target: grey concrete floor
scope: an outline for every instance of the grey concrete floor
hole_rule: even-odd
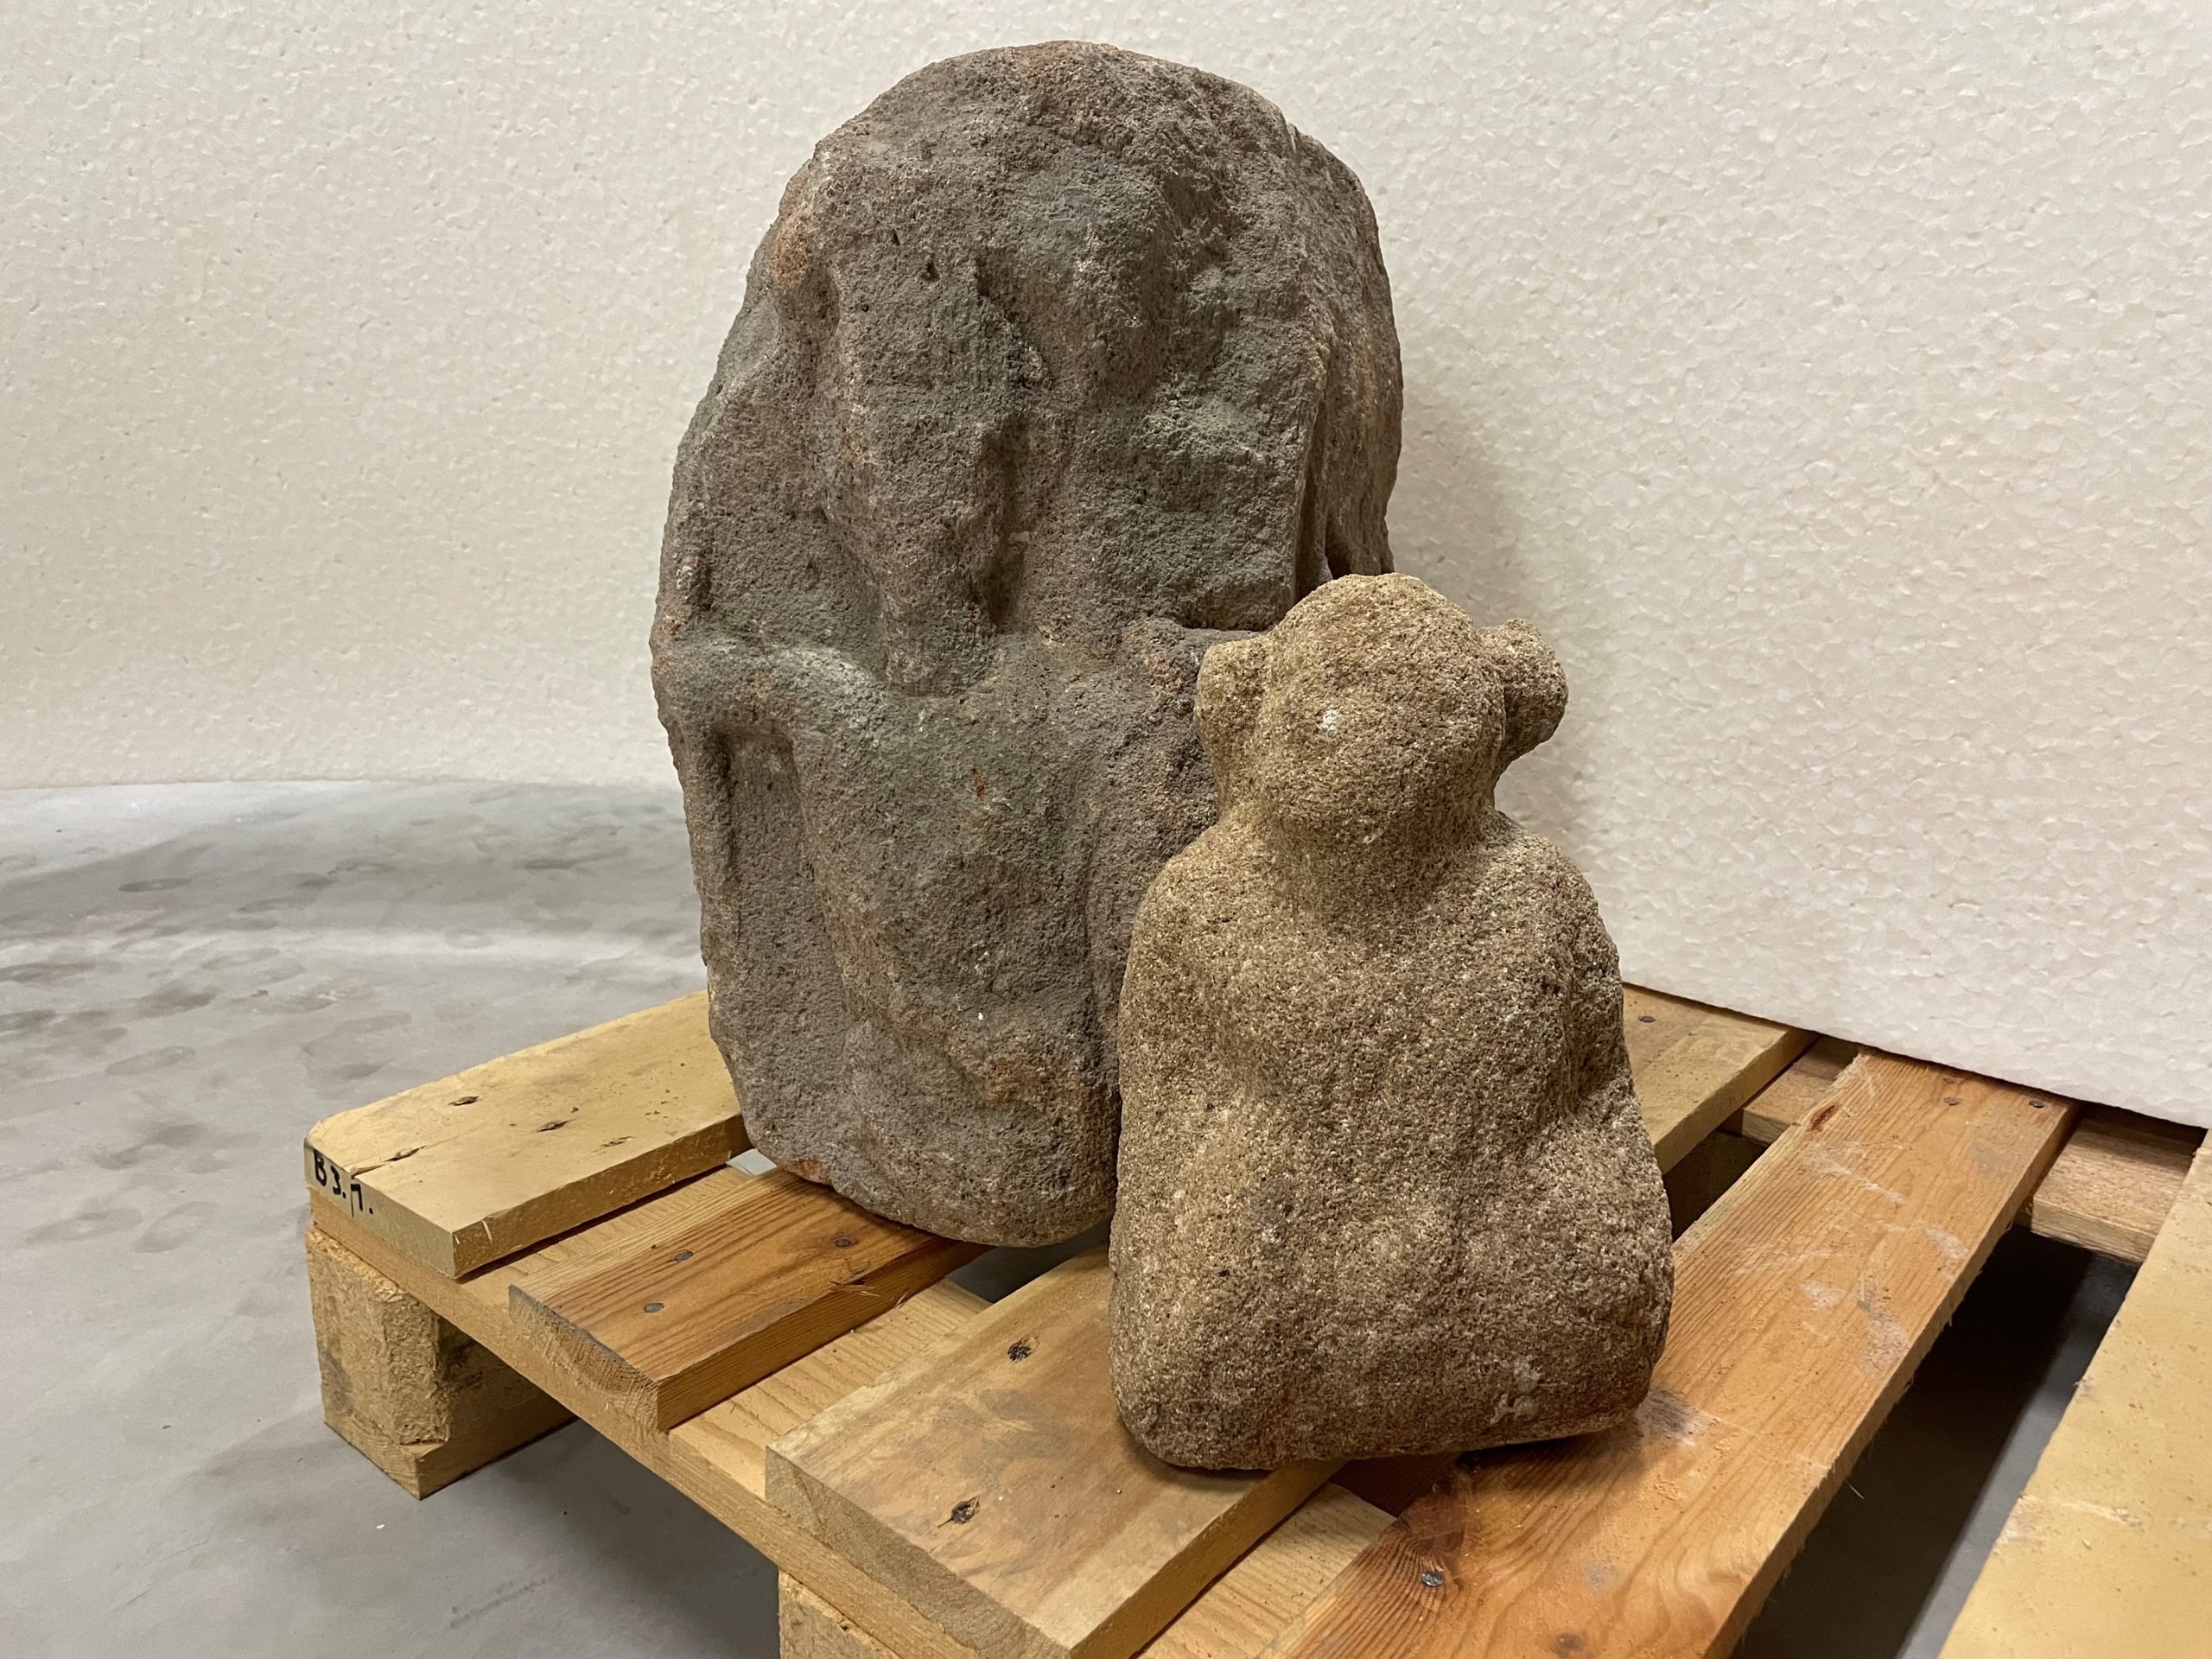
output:
[[[0,794],[0,1302],[7,1319],[0,1354],[0,1654],[67,1656],[181,1655],[768,1655],[774,1648],[774,1572],[745,1544],[580,1425],[566,1428],[418,1505],[321,1427],[299,1240],[306,1218],[296,1147],[319,1116],[696,988],[702,981],[679,815],[672,795],[465,785],[181,785]],[[2128,1280],[2124,1270],[2017,1235],[2001,1251],[1743,1646],[1745,1654],[1849,1659],[1931,1655]],[[1043,1258],[991,1256],[968,1271],[987,1294],[1020,1282]]]

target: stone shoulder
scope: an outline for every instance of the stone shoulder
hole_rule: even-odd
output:
[[[1494,823],[1503,829],[1491,843],[1496,849],[1496,874],[1548,888],[1560,899],[1594,918],[1598,911],[1594,891],[1570,856],[1549,838],[1527,830],[1501,813],[1494,815]]]
[[[1138,926],[1202,927],[1236,918],[1249,909],[1245,890],[1262,875],[1268,856],[1258,836],[1235,814],[1210,826],[1164,866],[1144,896]]]

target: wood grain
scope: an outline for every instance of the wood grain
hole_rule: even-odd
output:
[[[1282,1523],[1242,1557],[1144,1649],[1145,1659],[1251,1659],[1389,1526],[1393,1516],[1334,1483],[1324,1485]]]
[[[1724,1654],[1738,1636],[2060,1144],[2071,1109],[1999,1084],[1864,1052],[1828,1096],[1713,1205],[1678,1245],[1675,1324],[1649,1397],[1630,1424],[1600,1435],[1467,1459],[1363,1554],[1272,1650],[1285,1659],[1357,1655],[1632,1654],[1649,1659]]]
[[[2085,1108],[2070,1138],[2026,1207],[2025,1222],[2036,1232],[2131,1262],[2144,1262],[2187,1178],[2190,1162],[2204,1139],[2202,1129],[2161,1122],[2107,1107]]]
[[[953,1335],[981,1304],[942,1281],[665,1432],[662,1409],[640,1410],[637,1377],[579,1357],[588,1344],[546,1336],[550,1303],[604,1274],[608,1284],[674,1253],[668,1242],[688,1228],[709,1225],[739,1174],[688,1180],[668,1163],[638,1167],[537,1207],[539,1223],[563,1205],[596,1211],[529,1241],[531,1214],[501,1217],[486,1229],[486,1268],[466,1248],[467,1228],[446,1229],[449,1249],[368,1213],[345,1185],[315,1187],[316,1218],[329,1233],[750,1539],[798,1579],[830,1598],[847,1618],[912,1659],[963,1659],[973,1650],[765,1501],[767,1444],[899,1363]],[[1358,1548],[1388,1519],[1350,1493],[1326,1486],[1255,1547],[1236,1556],[1281,1516],[1267,1505],[1230,1506],[1233,1524],[1181,1554],[1192,1573],[1168,1581],[1186,1599],[1224,1562],[1236,1560],[1154,1643],[1160,1652],[1227,1653],[1283,1624]],[[1648,1119],[1663,1156],[1686,1148],[1802,1045],[1802,1033],[1632,989],[1627,995],[1630,1046]],[[542,1090],[520,1116],[550,1099],[566,1109],[598,1096],[606,1068],[642,1064],[648,1074],[683,1046],[709,1065],[702,1093],[727,1090],[698,999],[688,999],[548,1046],[569,1052],[525,1077],[497,1062],[423,1091],[379,1122],[385,1130],[423,1126],[451,1139],[488,1128],[456,1103],[484,1073],[505,1074],[505,1104],[522,1085]],[[1370,1471],[1376,1490],[1401,1500],[1416,1482],[1388,1467]],[[1136,1623],[1164,1622],[1175,1609],[1137,1596]],[[334,1143],[341,1154],[375,1163],[374,1139],[365,1158],[355,1142]],[[528,1130],[553,1142],[569,1131]],[[373,1169],[363,1190],[378,1192]],[[543,1154],[526,1141],[524,1159]]]
[[[976,1257],[982,1247],[944,1239],[879,1217],[823,1187],[779,1170],[756,1178],[727,1167],[700,1178],[704,1211],[570,1275],[511,1289],[516,1323],[556,1358],[620,1398],[648,1427],[667,1429],[764,1377]]]
[[[1325,1484],[1215,1582],[1142,1651],[1146,1659],[1250,1659],[1390,1524],[1391,1516],[1333,1484]],[[798,1581],[785,1574],[779,1580],[779,1619],[784,1659],[883,1659],[890,1651]]]
[[[316,1228],[304,1239],[325,1422],[407,1491],[419,1499],[570,1421],[570,1413],[466,1334]]]
[[[1211,1580],[1330,1473],[1318,1464],[1263,1477],[1202,1475],[1169,1469],[1140,1449],[1120,1426],[1109,1383],[1105,1264],[1094,1258],[1070,1263],[1032,1285],[945,1345],[769,1451],[769,1496],[952,1633],[986,1654],[1120,1659],[1159,1633]],[[1640,1100],[1662,1166],[1677,1160],[1810,1043],[1807,1033],[1633,989],[1625,995],[1624,1027]],[[1348,1483],[1389,1503],[1429,1485],[1449,1459],[1409,1459],[1346,1472]],[[1010,1363],[1006,1351],[1020,1341],[1032,1351]],[[972,1498],[977,1508],[957,1522],[953,1513]]]
[[[2069,1140],[2024,1208],[2019,1222],[2037,1233],[2129,1262],[2141,1263],[2180,1187],[2205,1132],[2102,1106],[2082,1107]],[[1745,1107],[1732,1127],[1754,1140],[1770,1142],[1822,1101],[1853,1048],[1823,1037]]]
[[[1103,1249],[1068,1261],[970,1321],[953,1338],[772,1444],[766,1469],[768,1498],[959,1639],[986,1655],[1042,1659],[1096,1659],[1134,1653],[1258,1537],[1282,1520],[1326,1479],[1331,1465],[1309,1462],[1262,1474],[1205,1473],[1173,1468],[1150,1456],[1125,1431],[1114,1408],[1108,1375],[1108,1268]]]
[[[778,1588],[779,1621],[779,1659],[894,1659],[887,1649],[791,1575],[779,1573]]]
[[[1630,986],[1624,992],[1624,1033],[1638,1098],[1662,1167],[1669,1167],[1772,1080],[1814,1041],[1811,1033]]]
[[[305,1168],[310,1191],[349,1211],[357,1224],[442,1275],[457,1277],[727,1161],[747,1146],[724,1064],[707,1033],[704,992],[487,1063],[317,1123],[306,1138]]]
[[[1818,1038],[1765,1088],[1749,1099],[1738,1116],[1722,1126],[1762,1144],[1769,1144],[1827,1097],[1839,1077],[1859,1052],[1856,1046],[1823,1036]]]
[[[439,1315],[468,1332],[519,1373],[712,1514],[907,1659],[972,1659],[974,1654],[764,1501],[762,1478],[765,1443],[950,1333],[983,1306],[977,1297],[944,1281],[670,1432],[643,1426],[623,1398],[552,1359],[518,1328],[511,1312],[512,1289],[572,1275],[703,1211],[695,1180],[457,1281],[427,1268],[321,1195],[310,1201],[316,1226]]]
[[[2200,1150],[2165,1222],[1958,1618],[1942,1651],[1945,1659],[2078,1659],[2083,1656],[2212,1652],[2212,1151]]]

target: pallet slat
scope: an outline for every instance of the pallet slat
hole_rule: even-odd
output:
[[[557,1362],[520,1329],[512,1313],[512,1288],[573,1276],[591,1262],[620,1255],[671,1224],[671,1205],[698,1205],[694,1181],[457,1281],[429,1269],[366,1229],[324,1196],[310,1202],[316,1227],[442,1318],[470,1334],[517,1371],[909,1659],[975,1659],[968,1649],[815,1539],[764,1499],[762,1470],[766,1443],[957,1329],[983,1305],[979,1297],[943,1281],[668,1433],[645,1427],[620,1396]]]
[[[1762,1144],[1770,1144],[1827,1098],[1840,1075],[1858,1052],[1858,1046],[1826,1036],[1816,1038],[1788,1069],[1747,1103],[1739,1115],[1722,1126]]]
[[[1329,1476],[1329,1465],[1306,1465],[1267,1475],[1198,1475],[1169,1468],[1143,1452],[1119,1425],[1108,1377],[1107,1272],[1103,1255],[1068,1263],[1027,1287],[943,1347],[769,1448],[768,1495],[963,1642],[997,1659],[1122,1659],[1153,1637],[1218,1573]],[[1624,1007],[1632,1069],[1660,1162],[1669,1165],[1808,1046],[1808,1033],[1632,989]],[[1420,1464],[1421,1485],[1449,1459]],[[1367,1471],[1387,1485],[1390,1470]]]
[[[2041,1458],[1942,1649],[1944,1659],[2071,1659],[2089,1654],[2180,1653],[2190,1641],[2202,1642],[2212,1611],[2212,1149],[2201,1149],[2143,1267]]]
[[[1395,1524],[1270,1651],[1279,1659],[1384,1651],[1402,1658],[1497,1653],[1633,1652],[1653,1659],[1723,1654],[1738,1636],[2061,1142],[2071,1111],[2001,1085],[1868,1052],[1854,1062],[1831,1094],[1721,1198],[1678,1245],[1675,1325],[1650,1395],[1632,1422],[1604,1434],[1468,1459]]]
[[[708,1034],[704,992],[485,1064],[317,1123],[306,1139],[305,1167],[310,1189],[430,1269],[454,1278],[726,1162],[747,1146],[725,1065]]]
[[[1243,1555],[1142,1650],[1145,1659],[1249,1659],[1262,1650],[1269,1637],[1295,1618],[1390,1524],[1394,1516],[1333,1483],[1323,1486],[1287,1520]]]
[[[703,1001],[693,997],[624,1020],[473,1071],[319,1128],[354,1133],[322,1148],[336,1178],[314,1185],[316,1217],[326,1230],[493,1351],[806,1579],[830,1587],[840,1607],[908,1654],[955,1659],[969,1651],[901,1599],[869,1580],[764,1501],[767,1441],[810,1418],[827,1403],[817,1380],[837,1372],[839,1397],[918,1347],[924,1323],[940,1341],[971,1311],[975,1300],[943,1284],[664,1433],[658,1427],[750,1367],[710,1374],[741,1341],[712,1338],[678,1359],[674,1347],[639,1357],[594,1321],[620,1313],[638,1338],[645,1300],[632,1313],[615,1297],[653,1283],[684,1230],[720,1226],[735,1172],[687,1181],[671,1162],[634,1164],[609,1180],[589,1138],[571,1134],[611,1070],[643,1091],[691,1068],[700,1091],[728,1109],[725,1077],[704,1032]],[[1735,1109],[1808,1040],[1786,1028],[1630,990],[1629,1038],[1654,1135],[1664,1153]],[[1384,1517],[1350,1493],[1327,1487],[1212,1585],[1157,1643],[1163,1652],[1207,1653],[1282,1623],[1329,1573],[1328,1549],[1348,1554],[1357,1528]],[[391,1165],[378,1141],[420,1126],[450,1141],[487,1131],[520,1147],[527,1179],[505,1185],[522,1202],[474,1204],[474,1226],[450,1225],[429,1202],[413,1232],[368,1211],[380,1174],[433,1156],[427,1149]],[[509,1109],[495,1122],[456,1103],[488,1075],[503,1084],[501,1099],[481,1098],[471,1107]],[[543,1104],[569,1113],[569,1131],[520,1124]],[[706,1379],[646,1403],[656,1382],[683,1377]],[[1239,1547],[1266,1528],[1255,1510],[1244,1510]],[[360,1173],[340,1162],[346,1156],[383,1166]],[[1391,1470],[1365,1471],[1388,1489]],[[362,1173],[364,1200],[349,1185]]]
[[[763,1378],[980,1255],[982,1247],[948,1240],[878,1217],[826,1189],[779,1170],[757,1178],[726,1168],[700,1178],[702,1211],[571,1276],[512,1288],[510,1300],[517,1322],[562,1363],[611,1391],[648,1427],[667,1429]]]
[[[579,1263],[630,1250],[657,1225],[634,1209],[457,1282],[429,1271],[354,1226],[343,1212],[321,1198],[315,1205],[318,1224],[377,1263],[440,1315],[476,1333],[485,1345],[768,1555],[781,1569],[830,1597],[849,1620],[910,1659],[975,1659],[974,1652],[806,1532],[764,1497],[766,1445],[918,1353],[951,1335],[987,1305],[952,1283],[943,1281],[665,1433],[645,1427],[607,1394],[558,1365],[518,1328],[512,1315],[514,1287],[574,1274]],[[1255,1631],[1277,1629],[1389,1520],[1351,1496],[1326,1488],[1215,1584],[1154,1647],[1162,1655],[1224,1659]]]
[[[1001,1301],[950,1339],[769,1446],[767,1497],[963,1641],[987,1654],[1054,1659],[1134,1652],[1256,1539],[1277,1525],[1326,1479],[1332,1465],[1309,1462],[1256,1476],[1174,1470],[1147,1454],[1122,1430],[1106,1388],[1109,1273],[1103,1249],[1071,1260]]]
[[[1624,991],[1624,1034],[1638,1096],[1662,1167],[1670,1167],[1710,1132],[1764,1089],[1813,1043],[1812,1033],[1630,986]]]
[[[1392,1516],[1333,1484],[1325,1485],[1213,1584],[1143,1651],[1144,1659],[1249,1659],[1391,1523]],[[784,1659],[883,1659],[891,1651],[786,1573],[779,1576],[779,1619]]]
[[[2109,1108],[2086,1108],[2075,1131],[2028,1205],[2026,1222],[2035,1232],[2127,1262],[2143,1263],[2183,1186],[2192,1159],[2203,1140],[2203,1131]]]
[[[2070,1136],[2022,1212],[2021,1223],[2037,1234],[2137,1264],[2143,1261],[2189,1170],[2190,1160],[2203,1139],[2203,1131],[2104,1106],[2081,1108]],[[1850,1046],[1823,1037],[1781,1077],[1746,1104],[1733,1127],[1752,1140],[1770,1142],[1822,1099],[1827,1084],[1854,1052]]]
[[[791,1182],[788,1230],[749,1211],[772,1195],[736,1171],[707,1175],[747,1143],[699,995],[498,1061],[316,1126],[307,1153],[322,1268],[410,1297],[544,1393],[583,1416],[835,1605],[819,1659],[876,1637],[908,1659],[978,1659],[977,1651],[918,1606],[769,1501],[777,1443],[897,1368],[981,1333],[979,1300],[935,1277],[938,1242],[884,1242],[884,1265],[850,1275],[896,1299],[883,1274],[914,1266],[918,1294],[855,1329],[836,1308],[850,1281],[822,1271],[818,1234],[839,1198]],[[1633,1439],[1644,1455],[1624,1468],[1580,1471],[1573,1503],[1542,1498],[1546,1447],[1487,1456],[1420,1502],[1402,1524],[1334,1483],[1295,1504],[1298,1479],[1176,1510],[1156,1491],[1104,1492],[1111,1471],[1071,1464],[1039,1433],[1029,1479],[1113,1500],[1083,1524],[1122,1554],[1133,1516],[1139,1555],[1166,1564],[1132,1586],[1105,1572],[1030,1575],[1038,1607],[1079,1638],[1026,1649],[1109,1659],[1141,1647],[1167,1659],[1249,1656],[1280,1632],[1282,1652],[1483,1650],[1480,1638],[1422,1613],[1422,1598],[1465,1596],[1464,1556],[1496,1580],[1479,1596],[1484,1618],[1526,1602],[1538,1651],[1605,1650],[1637,1618],[1666,1618],[1652,1653],[1716,1653],[1749,1615],[1942,1320],[1923,1305],[1961,1291],[1989,1241],[1902,1211],[1847,1295],[1826,1276],[1800,1281],[1801,1308],[1768,1279],[1817,1263],[1772,1260],[1709,1299],[1717,1308],[1783,1306],[1800,1317],[1794,1346],[1714,1344],[1690,1391],[1672,1389],[1674,1347]],[[2212,1464],[2212,1432],[2177,1404],[2205,1397],[2203,1309],[2212,1291],[2212,1177],[2199,1170],[2195,1211],[2177,1213],[2169,1236],[2193,1236],[2189,1267],[2145,1276],[2132,1357],[2095,1369],[2037,1476],[1967,1613],[1989,1615],[1983,1646],[1963,1616],[1950,1658],[2078,1651],[2118,1624],[2067,1625],[2061,1611],[2022,1621],[2037,1585],[2145,1619],[2145,1636],[2171,1636],[2208,1576],[2201,1471]],[[1683,1252],[1792,1169],[1808,1180],[1799,1142],[1819,1141],[1842,1169],[1813,1170],[1834,1190],[1774,1230],[1773,1243],[1853,1206],[1963,1203],[1987,1189],[2021,1145],[1984,1128],[1905,1160],[1835,1125],[1867,1111],[1863,1076],[1826,1099],[1849,1046],[1631,988],[1624,1027],[1649,1129],[1665,1166],[1724,1122],[1764,1141],[1811,1116],[1684,1241]],[[2037,1189],[2024,1217],[2041,1232],[2140,1261],[2183,1179],[2196,1132],[2090,1108]],[[1554,1596],[1510,1580],[1516,1564],[1591,1539],[1626,1543],[1656,1598],[1584,1572],[1578,1601],[1616,1622],[1570,1630]],[[1091,1405],[1058,1408],[1094,1446],[1107,1422],[1102,1271],[1096,1314],[1056,1351],[1096,1353],[1066,1379]],[[1385,1626],[1345,1622],[1340,1599],[1379,1562],[1405,1567],[1408,1538],[1427,1552]],[[1395,1503],[1424,1469],[1352,1465],[1339,1478]],[[1743,1402],[1766,1371],[1820,1397],[1763,1416]],[[1872,1402],[1852,1421],[1827,1386],[1854,1346]],[[2005,1116],[1974,1090],[2030,1097],[1954,1076],[1948,1090],[1979,1119]],[[1011,1555],[1062,1562],[1053,1512]],[[1589,1512],[1589,1484],[1629,1484],[1643,1501]],[[1842,1450],[1805,1452],[1825,1422]],[[985,1651],[1025,1650],[1001,1628]],[[1018,1415],[1034,1401],[1016,1392],[998,1410]]]
[[[726,1070],[708,1032],[706,994],[699,993],[504,1058],[320,1122],[308,1134],[303,1157],[310,1189],[349,1209],[360,1224],[447,1277],[457,1277],[724,1163],[748,1145]],[[1662,1101],[1654,1133],[1692,1143],[1786,1065],[1809,1038],[1789,1028],[1634,988],[1628,991],[1627,1033],[1639,1077]]]

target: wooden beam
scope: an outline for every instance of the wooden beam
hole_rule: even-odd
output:
[[[570,1412],[505,1365],[499,1358],[317,1229],[309,1229],[304,1244],[326,1423],[416,1498],[424,1497],[570,1421]]]
[[[1038,1659],[1096,1659],[1133,1653],[1326,1479],[1332,1465],[1309,1462],[1262,1474],[1205,1473],[1173,1468],[1146,1453],[1122,1427],[1107,1384],[1109,1269],[1103,1249],[1069,1261],[979,1315],[948,1341],[839,1403],[768,1447],[767,1498],[963,1643],[987,1655]]]
[[[953,1635],[995,1659],[1121,1659],[1153,1637],[1220,1572],[1330,1475],[1329,1465],[1306,1465],[1266,1475],[1202,1475],[1169,1468],[1141,1450],[1120,1425],[1109,1384],[1103,1255],[1073,1261],[1025,1288],[934,1351],[769,1449],[768,1496]],[[1631,1066],[1660,1162],[1673,1163],[1810,1043],[1806,1033],[1634,990],[1625,1007]],[[1398,1459],[1345,1476],[1372,1496],[1428,1485],[1450,1459]]]
[[[668,1433],[644,1427],[622,1397],[553,1359],[518,1327],[512,1313],[512,1290],[575,1274],[594,1261],[621,1255],[671,1223],[670,1205],[698,1205],[694,1181],[456,1281],[425,1268],[322,1196],[310,1203],[316,1225],[445,1319],[467,1332],[530,1380],[907,1659],[974,1659],[974,1655],[765,1501],[762,1480],[765,1443],[949,1334],[983,1306],[978,1297],[943,1281]]]
[[[779,1370],[976,1257],[983,1247],[947,1240],[874,1216],[827,1189],[779,1170],[758,1178],[724,1167],[696,1183],[703,1207],[666,1231],[637,1238],[626,1250],[600,1257],[575,1274],[511,1289],[515,1321],[561,1363],[607,1389],[647,1427],[666,1430]]]
[[[2024,1220],[2034,1231],[2126,1262],[2143,1263],[2181,1192],[2193,1159],[2204,1139],[2204,1131],[2106,1107],[2086,1108],[2063,1149],[2028,1205]]]
[[[1146,1659],[1249,1659],[1318,1596],[1326,1586],[1390,1524],[1391,1516],[1333,1484],[1325,1486],[1232,1567],[1143,1650]],[[888,1649],[793,1578],[779,1577],[779,1618],[783,1659],[887,1659]]]
[[[704,992],[487,1063],[317,1123],[306,1138],[305,1165],[310,1191],[347,1211],[358,1225],[446,1277],[457,1277],[725,1162],[747,1146],[726,1068],[707,1033]]]
[[[2023,1209],[2019,1222],[2037,1233],[2129,1262],[2142,1262],[2204,1136],[2205,1132],[2101,1105],[2080,1109],[2072,1131],[2050,1169]],[[1854,1048],[1824,1037],[1745,1107],[1732,1127],[1755,1141],[1770,1142],[1822,1101]]]
[[[1630,986],[1624,993],[1624,1031],[1636,1088],[1662,1167],[1670,1167],[1700,1141],[1764,1088],[1814,1041],[1809,1033]]]
[[[2079,1656],[2200,1652],[2212,1646],[2212,1150],[2200,1150],[2165,1222],[1958,1618],[1942,1651],[1944,1659],[2079,1659]]]
[[[1675,1323],[1649,1396],[1632,1421],[1610,1433],[1467,1459],[1363,1554],[1272,1650],[1281,1659],[1386,1652],[1399,1659],[1527,1653],[1630,1653],[1657,1659],[1722,1655],[1732,1645],[2058,1147],[2071,1109],[2002,1085],[1869,1052],[1855,1061],[1832,1093],[1717,1203],[1678,1245]]]

